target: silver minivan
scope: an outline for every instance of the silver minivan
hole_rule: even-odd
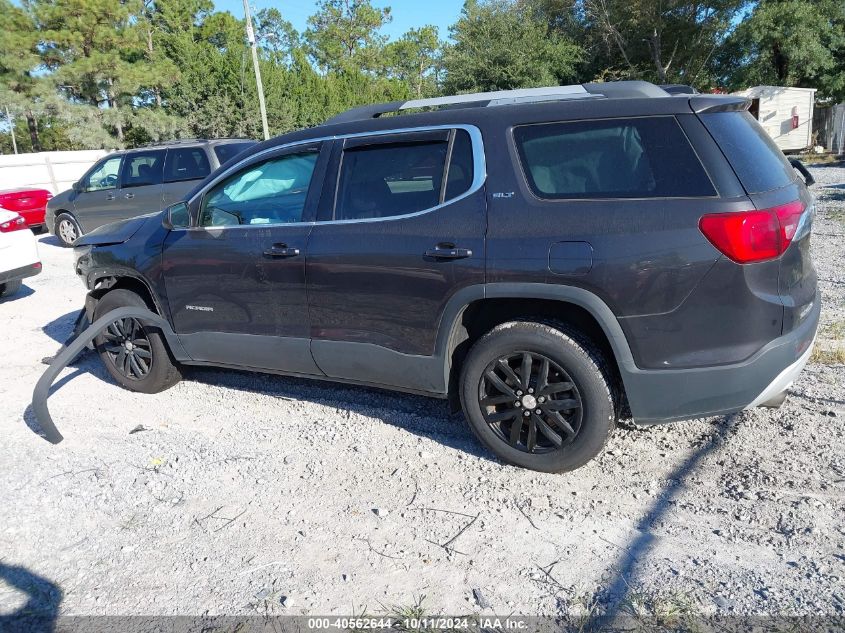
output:
[[[49,232],[55,235],[63,246],[70,246],[80,236],[108,223],[158,211],[180,200],[198,183],[218,167],[256,143],[247,139],[191,139],[153,145],[111,153],[93,165],[71,189],[63,192],[51,199],[47,206],[45,220]]]

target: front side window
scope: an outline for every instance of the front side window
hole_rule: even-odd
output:
[[[106,159],[97,166],[94,169],[87,177],[83,183],[82,190],[89,192],[113,189],[117,187],[119,179],[119,174],[122,157],[118,156],[113,158]]]
[[[122,188],[154,185],[161,184],[165,154],[165,150],[155,150],[128,154],[125,158],[122,176]]]
[[[524,172],[531,190],[540,198],[553,199],[687,197],[715,196],[715,190],[676,119],[670,116],[640,118],[585,121],[525,125],[514,129],[514,135]]]
[[[319,155],[318,151],[308,151],[275,158],[250,166],[213,187],[204,197],[199,225],[208,227],[246,225],[268,225],[301,222],[310,183]]]
[[[211,171],[207,155],[203,149],[199,147],[188,148],[168,149],[164,170],[164,182],[175,182],[205,178]]]

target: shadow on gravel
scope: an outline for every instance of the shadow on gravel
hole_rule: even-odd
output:
[[[599,599],[604,608],[602,612],[596,615],[585,629],[589,631],[611,629],[615,620],[629,616],[625,611],[627,596],[631,587],[638,587],[639,564],[648,556],[654,545],[656,539],[653,530],[663,519],[685,488],[685,482],[706,456],[716,452],[736,429],[738,414],[733,414],[722,419],[715,427],[714,433],[666,478],[672,483],[657,496],[646,512],[634,527],[636,536],[624,549],[615,566],[615,572]]]
[[[12,303],[16,301],[32,295],[35,291],[24,283],[21,288],[15,293],[7,297],[0,298],[0,304],[7,303]]]
[[[459,416],[451,415],[445,401],[419,396],[329,382],[234,370],[190,367],[185,367],[185,378],[199,383],[229,388],[247,393],[256,393],[289,400],[300,400],[380,419],[386,423],[489,461],[499,462],[481,448]],[[51,386],[51,395],[81,373],[91,373],[103,381],[115,385],[95,354],[87,350],[68,366],[78,368]],[[42,330],[60,345],[70,337],[78,312],[70,312],[43,326]],[[24,421],[33,432],[40,435],[41,431],[30,404],[24,412]],[[61,413],[56,411],[56,421],[60,428]]]
[[[57,237],[54,236],[47,233],[43,233],[40,237],[37,238],[39,243],[40,244],[62,248],[63,248]]]
[[[27,596],[27,602],[14,612],[6,614],[0,614],[0,632],[7,633],[17,632],[38,633],[48,633],[54,631],[63,594],[62,590],[56,583],[35,574],[23,567],[7,565],[0,560],[0,580],[4,581],[10,587]]]
[[[319,380],[304,379],[243,371],[189,367],[186,372],[186,378],[195,382],[224,387],[250,393],[257,393],[289,400],[301,400],[379,419],[386,423],[488,461],[501,463],[481,447],[463,421],[459,414],[450,414],[448,404],[444,400],[360,386],[353,386]]]
[[[76,319],[79,314],[79,309],[65,314],[55,319],[42,327],[42,331],[61,345],[65,343],[72,333]]]

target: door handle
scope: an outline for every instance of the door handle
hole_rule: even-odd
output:
[[[115,199],[115,196],[112,194],[108,194],[106,198],[107,201],[110,201]]]
[[[131,199],[135,197],[135,194],[133,193],[126,193],[125,196],[126,199]]]
[[[276,258],[282,258],[295,257],[300,255],[300,250],[297,248],[288,247],[284,244],[275,244],[270,248],[262,252],[265,257]]]
[[[425,250],[425,256],[430,258],[441,259],[460,259],[467,258],[472,256],[472,249],[459,248],[451,244],[442,243],[437,245],[434,249]]]

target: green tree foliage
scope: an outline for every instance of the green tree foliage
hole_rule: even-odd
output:
[[[845,99],[845,3],[840,0],[818,0],[810,3],[805,0],[761,0],[732,34],[719,60],[720,69],[726,84],[732,88],[743,88],[749,85],[769,85],[811,87],[819,90],[819,96],[840,100]]]
[[[446,44],[432,25],[415,28],[389,42],[382,29],[391,19],[391,9],[375,7],[370,0],[319,0],[305,32],[298,34],[279,8],[258,10],[254,18],[271,134],[319,124],[334,114],[358,105],[451,93],[627,78],[737,89],[757,84],[815,87],[823,97],[845,100],[845,2],[838,0],[467,0]],[[215,10],[211,0],[0,0],[0,152],[12,151],[4,109],[8,105],[20,150],[110,148],[188,136],[242,136],[260,138],[261,128],[252,63],[242,18]]]
[[[411,29],[396,41],[388,44],[385,49],[385,62],[390,73],[401,81],[405,82],[410,85],[416,97],[435,94],[437,90],[437,77],[440,66],[441,43],[439,40],[437,27],[431,26],[426,26],[418,29]]]
[[[686,83],[708,88],[712,81],[710,70],[713,57],[723,43],[735,19],[749,0],[583,0],[585,45],[596,52],[590,68],[598,77],[615,78],[643,78],[662,83]]]
[[[370,0],[320,0],[316,14],[308,19],[309,28],[304,35],[310,53],[322,70],[342,72],[351,71],[377,72],[382,69],[381,55],[386,39],[378,31],[391,20],[390,8],[380,9],[372,6]]]
[[[467,0],[459,20],[450,30],[454,43],[445,48],[444,57],[445,76],[444,87],[447,92],[488,91],[555,84],[576,79],[578,65],[582,58],[582,49],[559,32],[550,30],[548,24],[538,20],[528,5],[507,0]]]

